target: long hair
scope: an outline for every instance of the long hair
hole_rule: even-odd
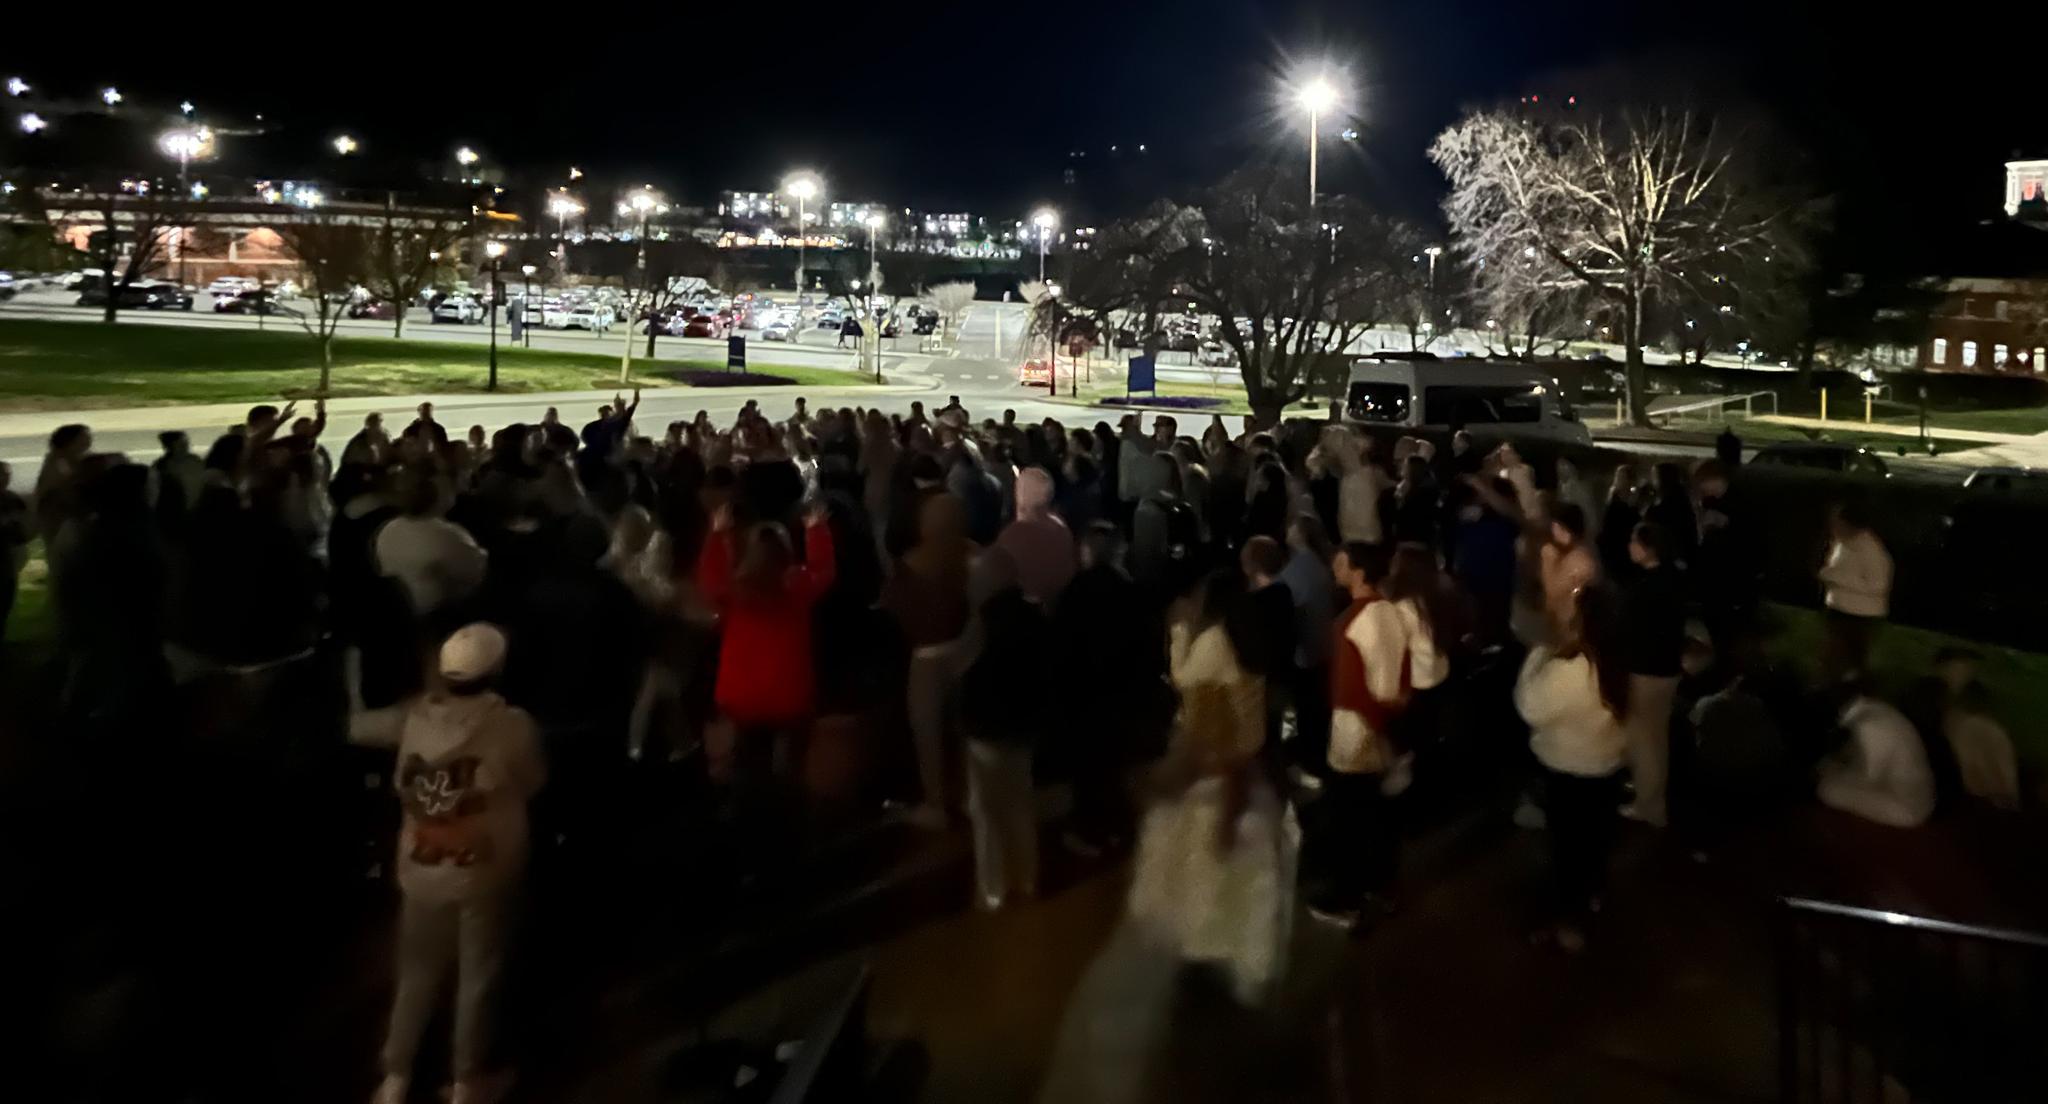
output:
[[[1459,634],[1455,606],[1443,583],[1433,551],[1418,544],[1402,543],[1394,551],[1390,570],[1382,590],[1386,598],[1393,601],[1413,600],[1422,615],[1422,622],[1434,645],[1441,651],[1457,641]]]
[[[1593,666],[1600,696],[1610,712],[1617,718],[1627,717],[1630,699],[1630,680],[1625,658],[1625,647],[1622,639],[1619,602],[1614,591],[1604,584],[1594,584],[1581,589],[1577,599],[1577,631],[1573,640],[1560,654],[1586,656]]]
[[[790,537],[785,527],[778,522],[769,521],[755,524],[747,530],[741,545],[734,575],[734,590],[739,595],[752,601],[774,601],[784,593],[786,575],[795,562]]]

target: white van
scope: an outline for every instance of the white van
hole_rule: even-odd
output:
[[[1590,444],[1591,433],[1576,416],[1557,381],[1539,370],[1509,361],[1458,358],[1445,361],[1426,355],[1368,357],[1353,361],[1345,394],[1344,421],[1363,426],[1404,427],[1448,433],[1464,428],[1483,438],[1530,438],[1566,443]]]

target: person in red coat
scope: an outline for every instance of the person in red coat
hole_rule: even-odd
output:
[[[735,539],[729,506],[719,509],[699,559],[697,577],[702,593],[720,617],[722,636],[714,702],[736,731],[732,762],[732,795],[735,817],[765,817],[772,811],[763,807],[776,761],[792,762],[804,727],[810,719],[816,697],[812,660],[812,607],[835,579],[835,552],[823,505],[813,505],[804,518],[805,557],[797,563],[787,529],[776,521],[756,524]]]

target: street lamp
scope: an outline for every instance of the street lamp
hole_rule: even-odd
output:
[[[18,97],[25,95],[30,91],[30,86],[24,79],[18,76],[9,77],[6,83],[6,91],[9,96]]]
[[[875,315],[875,302],[881,281],[878,259],[876,234],[885,221],[881,213],[869,213],[863,221],[869,232],[869,271],[867,293],[863,300],[862,316],[865,326],[863,333],[873,330],[874,366],[876,380],[879,384],[882,379],[880,348],[882,327]]]
[[[536,266],[531,264],[523,264],[521,270],[524,278],[523,283],[521,314],[521,330],[524,346],[531,347],[531,280],[536,271]]]
[[[1038,278],[1040,283],[1044,283],[1046,278],[1046,257],[1049,234],[1058,224],[1058,216],[1050,207],[1039,209],[1032,217],[1032,222],[1037,231],[1039,251],[1039,269]]]
[[[1048,394],[1054,398],[1057,394],[1057,361],[1060,324],[1060,306],[1058,300],[1061,290],[1060,285],[1056,283],[1045,283],[1046,294],[1045,305],[1049,316],[1047,321],[1049,349],[1048,362]]]
[[[490,261],[490,280],[487,297],[488,301],[490,332],[489,375],[487,390],[496,391],[498,378],[497,339],[496,334],[498,301],[500,292],[500,261],[507,248],[503,243],[493,240],[486,242],[485,251]]]
[[[806,208],[807,202],[818,194],[820,187],[818,180],[808,173],[800,173],[789,178],[783,185],[784,191],[796,198],[799,206],[798,216],[799,260],[796,277],[796,287],[800,303],[806,280],[807,212]]]
[[[1309,112],[1309,201],[1312,209],[1316,205],[1318,193],[1318,136],[1321,116],[1337,104],[1338,90],[1324,76],[1317,76],[1301,87],[1296,94],[1297,102]]]
[[[106,105],[112,107],[122,102],[124,96],[115,88],[110,86],[102,90],[101,98]]]
[[[462,180],[467,183],[470,179],[469,174],[470,169],[480,160],[480,156],[470,147],[462,146],[455,153],[455,157],[463,172]]]
[[[549,199],[548,212],[556,215],[558,222],[557,245],[557,256],[563,259],[563,271],[566,271],[566,249],[565,230],[567,217],[584,212],[585,206],[562,190]]]
[[[167,131],[159,137],[159,147],[178,161],[180,191],[197,198],[187,179],[189,162],[202,156],[210,150],[212,133],[209,129],[184,127]],[[185,241],[185,230],[181,227],[175,239],[178,256],[178,279],[182,283],[186,278]]]
[[[33,112],[29,112],[20,116],[18,121],[19,129],[26,134],[34,134],[46,129],[47,123],[41,116]]]
[[[188,119],[191,117],[196,109],[194,104],[188,100],[184,100],[179,104],[180,113]]]
[[[338,155],[346,157],[357,152],[360,144],[351,136],[344,134],[333,139],[332,145]]]
[[[1428,258],[1428,288],[1433,291],[1436,266],[1438,257],[1443,253],[1443,247],[1436,245],[1432,245],[1424,248],[1423,252]]]

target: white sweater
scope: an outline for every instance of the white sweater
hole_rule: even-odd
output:
[[[1449,674],[1449,659],[1438,650],[1423,621],[1422,612],[1413,600],[1371,602],[1346,628],[1342,645],[1358,650],[1368,691],[1379,702],[1393,702],[1401,696],[1401,678],[1404,655],[1407,663],[1409,689],[1419,691],[1439,686]],[[1366,718],[1354,709],[1334,709],[1328,763],[1333,769],[1347,773],[1378,769],[1371,754],[1373,741],[1386,735],[1374,732]]]
[[[1584,777],[1603,777],[1621,769],[1626,743],[1626,731],[1601,697],[1594,667],[1585,655],[1562,659],[1546,645],[1531,649],[1518,678],[1513,697],[1518,711],[1531,728],[1530,747],[1537,759],[1549,770]]]
[[[1825,588],[1825,605],[1830,609],[1857,616],[1879,618],[1888,615],[1888,596],[1893,582],[1893,561],[1882,542],[1874,533],[1863,531],[1833,542],[1818,578]]]

